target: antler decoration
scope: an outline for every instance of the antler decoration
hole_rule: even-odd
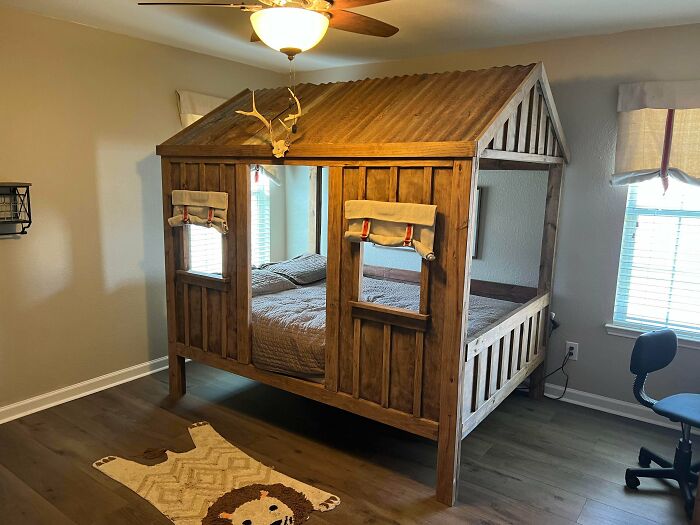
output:
[[[266,126],[271,136],[272,134],[272,122],[267,120],[263,115],[259,113],[256,107],[255,98],[255,93],[253,90],[252,97],[252,111],[247,111],[237,110],[236,113],[257,118]]]
[[[251,116],[258,119],[264,124],[268,131],[269,139],[273,149],[273,153],[275,157],[280,158],[284,157],[290,146],[291,142],[290,138],[291,134],[296,132],[296,128],[297,122],[302,113],[301,105],[299,100],[291,89],[288,89],[297,106],[297,112],[289,114],[284,120],[278,119],[287,132],[287,137],[284,139],[274,139],[272,121],[268,120],[257,110],[255,100],[255,91],[252,95],[252,111],[247,111],[237,110],[236,113],[246,116]],[[284,122],[292,121],[291,127]]]

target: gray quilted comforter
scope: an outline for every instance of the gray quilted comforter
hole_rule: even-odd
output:
[[[257,367],[275,372],[311,379],[323,377],[325,362],[325,280],[314,284],[266,295],[255,296],[252,300],[253,343],[252,360]],[[417,285],[372,279],[365,277],[363,281],[363,300],[418,311],[419,289]],[[470,296],[469,334],[475,334],[520,305],[515,303],[476,296]]]

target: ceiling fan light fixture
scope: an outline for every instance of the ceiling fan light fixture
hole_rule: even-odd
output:
[[[251,23],[255,32],[263,43],[275,50],[285,53],[291,59],[297,54],[312,48],[319,43],[324,36],[329,26],[329,18],[323,14],[315,11],[300,8],[288,7],[273,7],[254,12],[251,16]]]

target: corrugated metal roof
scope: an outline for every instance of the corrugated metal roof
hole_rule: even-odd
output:
[[[416,75],[322,84],[301,84],[295,88],[303,110],[290,152],[301,146],[307,152],[312,145],[354,146],[359,153],[363,146],[387,144],[404,145],[423,143],[474,143],[517,92],[519,87],[537,66],[533,64],[524,66],[507,66],[482,70]],[[264,126],[256,119],[238,114],[236,110],[250,110],[252,106],[252,92],[246,90],[164,143],[164,146],[202,146],[211,153],[228,148],[268,144],[269,137]],[[290,113],[290,97],[286,87],[256,90],[255,95],[257,108],[267,119],[275,118],[275,136],[283,136],[282,126],[276,119]]]

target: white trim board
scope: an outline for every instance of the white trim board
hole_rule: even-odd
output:
[[[669,428],[676,430],[680,433],[680,424],[670,422],[669,420],[658,415],[651,410],[639,404],[623,401],[569,388],[561,401],[620,416],[635,420]],[[562,393],[564,388],[558,385],[547,383],[545,386],[545,394],[554,397],[559,397]],[[696,435],[700,435],[700,429],[696,428],[692,428],[691,432]]]
[[[166,356],[110,373],[18,402],[0,407],[0,424],[64,403],[152,374],[168,368],[168,357]]]

